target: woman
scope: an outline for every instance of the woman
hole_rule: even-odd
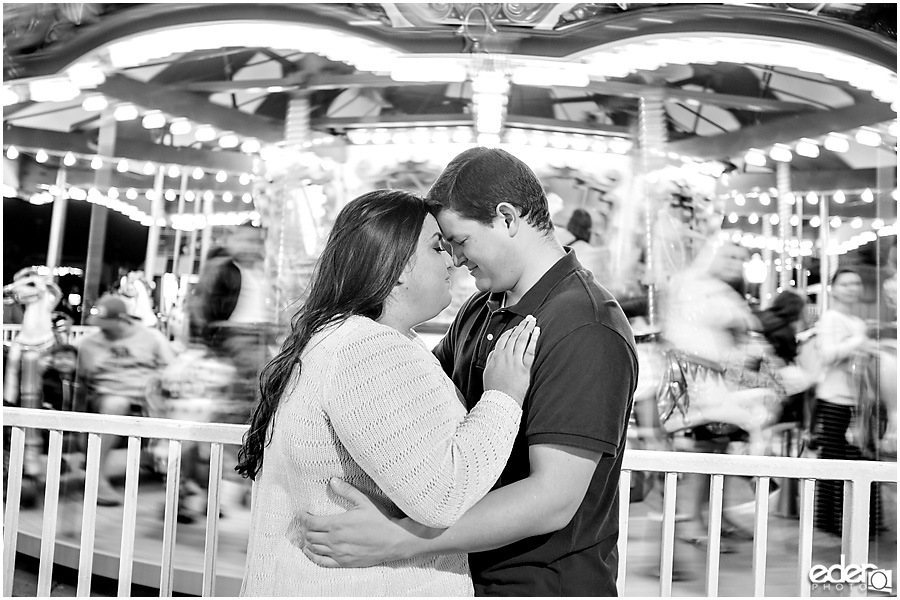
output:
[[[536,346],[537,331],[531,318],[503,334],[486,364],[482,401],[467,415],[454,386],[431,353],[411,329],[441,312],[450,302],[449,266],[433,210],[423,199],[403,191],[380,190],[363,195],[342,208],[320,259],[305,302],[293,319],[292,331],[279,354],[263,370],[260,384],[262,395],[240,454],[238,471],[256,481],[243,595],[331,596],[473,595],[466,555],[446,555],[384,564],[366,569],[335,570],[320,568],[304,556],[296,518],[302,511],[332,515],[348,508],[328,489],[331,478],[343,479],[390,507],[394,515],[404,514],[431,527],[447,527],[490,490],[505,465],[517,431]]]
[[[816,400],[812,424],[811,447],[820,449],[819,458],[828,459],[858,460],[862,457],[860,449],[848,442],[847,434],[859,398],[848,367],[854,353],[866,351],[869,347],[865,322],[855,314],[863,290],[861,275],[849,268],[839,268],[833,276],[830,287],[831,306],[823,312],[817,324],[817,347],[822,368],[816,388]],[[843,481],[824,480],[817,482],[815,520],[818,529],[838,535],[842,533]],[[870,532],[879,527],[879,506],[877,489],[873,489],[870,511]]]

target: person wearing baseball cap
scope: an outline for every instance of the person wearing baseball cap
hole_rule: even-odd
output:
[[[117,325],[119,321],[124,321],[130,323],[138,322],[138,318],[128,313],[128,307],[125,301],[122,297],[110,294],[106,294],[99,299],[96,304],[90,309],[86,324],[100,326],[105,332],[110,324]]]
[[[175,357],[166,337],[160,331],[143,326],[137,318],[129,313],[127,304],[121,296],[106,294],[90,310],[86,324],[99,327],[99,331],[83,338],[79,345],[78,367],[79,393],[84,394],[89,410],[98,414],[121,415],[163,416],[158,409],[149,404],[146,391],[153,378]],[[122,493],[112,486],[108,473],[108,459],[120,436],[104,433],[101,437],[100,460],[100,481],[98,491],[98,504],[108,506],[122,504]]]

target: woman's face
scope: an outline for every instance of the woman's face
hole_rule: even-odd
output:
[[[831,292],[832,296],[835,300],[849,304],[858,302],[862,293],[862,280],[859,274],[847,272],[839,275],[831,285]]]
[[[416,250],[406,267],[401,277],[404,299],[416,313],[423,317],[421,322],[429,320],[445,309],[451,303],[450,276],[450,256],[443,250],[441,233],[434,216],[426,215]]]

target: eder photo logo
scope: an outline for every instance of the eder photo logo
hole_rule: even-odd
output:
[[[842,591],[846,589],[853,589],[892,593],[892,571],[879,568],[873,564],[858,565],[845,563],[845,557],[842,553],[839,564],[834,564],[828,567],[821,565],[816,565],[810,568],[809,577],[813,590],[828,591]]]

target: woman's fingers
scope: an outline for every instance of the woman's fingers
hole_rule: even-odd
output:
[[[527,343],[524,355],[524,363],[530,368],[534,361],[536,353],[536,346],[540,331],[539,327],[535,326],[532,331]]]
[[[517,356],[524,356],[531,336],[536,326],[536,320],[532,315],[528,315],[517,326],[514,331],[515,340],[514,341],[514,351]]]
[[[336,561],[328,557],[320,556],[304,546],[303,551],[309,560],[318,565],[323,567],[334,568],[340,567],[340,564]]]

